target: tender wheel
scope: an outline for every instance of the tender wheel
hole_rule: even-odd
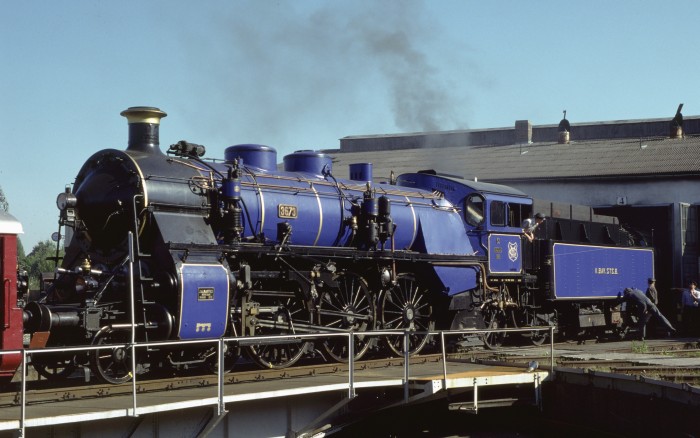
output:
[[[522,290],[520,301],[523,303],[528,303],[529,306],[521,308],[516,317],[516,313],[512,312],[513,318],[513,327],[523,327],[546,326],[551,324],[551,315],[542,312],[541,308],[536,307],[537,301],[535,297],[535,290],[526,288]],[[536,330],[531,332],[523,332],[522,336],[528,338],[533,345],[538,346],[542,345],[545,341],[549,339],[549,331]]]
[[[365,280],[357,274],[342,272],[337,276],[335,285],[327,285],[322,293],[318,310],[319,318],[319,325],[334,330],[361,332],[375,329],[375,304]],[[348,340],[343,337],[331,337],[324,342],[325,351],[335,360],[341,362],[348,362]],[[371,344],[371,337],[354,336],[354,359],[358,360],[367,352]]]
[[[102,379],[106,382],[114,384],[119,384],[129,382],[133,376],[132,369],[131,348],[125,348],[124,344],[130,343],[131,337],[129,330],[112,330],[108,328],[104,328],[94,336],[93,345],[104,345],[106,347],[91,351],[91,363],[93,371]],[[107,345],[122,344],[122,345],[109,346]]]
[[[49,354],[36,354],[32,356],[32,365],[39,375],[50,381],[59,381],[64,380],[71,376],[77,368],[75,357],[58,356]]]
[[[621,326],[614,329],[613,334],[619,341],[625,340],[630,330],[630,327],[626,325],[621,325]]]
[[[267,284],[268,290],[262,290],[263,284],[258,284],[249,299],[249,305],[257,305],[255,317],[251,314],[246,316],[245,334],[258,336],[275,335],[287,335],[305,332],[300,330],[304,326],[308,327],[311,323],[310,303],[301,298],[302,293],[296,284],[287,282],[280,285],[275,281]],[[262,341],[256,345],[249,346],[248,351],[253,360],[263,367],[271,369],[279,369],[288,367],[294,364],[308,351],[312,344],[306,341],[292,339],[284,342],[276,341]],[[248,308],[243,312],[251,312]]]
[[[506,315],[502,310],[497,309],[495,310],[487,310],[484,314],[485,328],[489,329],[506,328]],[[486,348],[490,349],[494,349],[502,346],[504,340],[507,334],[506,332],[489,332],[482,335],[482,339]]]
[[[426,332],[434,329],[434,321],[432,317],[432,309],[429,299],[427,289],[421,288],[412,275],[408,274],[399,274],[394,285],[383,292],[381,300],[381,320],[383,329],[398,329],[413,332]],[[413,333],[408,335],[408,351],[411,356],[420,352],[429,340],[429,335],[422,333]],[[398,355],[404,355],[404,336],[388,336],[387,342],[392,351]]]

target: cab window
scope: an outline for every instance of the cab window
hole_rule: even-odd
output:
[[[508,203],[508,222],[509,226],[514,227],[520,227],[524,220],[531,216],[532,209],[531,205],[512,203]]]
[[[482,225],[484,221],[484,198],[477,194],[472,194],[466,198],[464,211],[465,217],[466,222],[470,225],[476,227]]]
[[[506,204],[501,201],[492,201],[490,205],[490,209],[491,225],[496,226],[505,226],[506,214]]]

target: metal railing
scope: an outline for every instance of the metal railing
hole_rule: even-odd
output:
[[[408,401],[410,374],[410,352],[408,347],[410,336],[439,336],[444,382],[448,380],[447,359],[447,337],[470,335],[482,335],[490,333],[499,333],[549,331],[550,372],[554,371],[554,327],[530,327],[521,328],[475,329],[420,332],[395,330],[389,330],[362,332],[298,334],[294,335],[253,336],[224,337],[216,339],[165,341],[141,343],[137,342],[130,343],[104,344],[79,347],[53,347],[37,349],[8,350],[0,351],[0,355],[22,354],[21,375],[19,435],[24,436],[26,425],[27,395],[27,371],[28,359],[35,355],[75,352],[88,352],[107,349],[122,348],[131,350],[132,367],[131,371],[132,391],[132,403],[123,416],[139,416],[137,393],[136,355],[137,349],[144,348],[191,345],[198,344],[217,344],[217,416],[226,414],[225,404],[224,383],[225,370],[224,363],[224,353],[226,344],[251,344],[264,341],[277,341],[325,339],[340,337],[347,337],[348,349],[348,373],[347,396],[350,400],[356,396],[355,387],[356,383],[354,349],[354,336],[364,337],[404,336],[404,371],[403,375],[404,399]]]

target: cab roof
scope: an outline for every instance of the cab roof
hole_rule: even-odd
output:
[[[440,173],[434,170],[421,170],[417,173],[424,174],[435,175],[453,182],[470,188],[474,191],[481,192],[485,194],[503,195],[526,198],[530,198],[527,194],[517,189],[505,185],[467,180],[461,177],[454,175]]]

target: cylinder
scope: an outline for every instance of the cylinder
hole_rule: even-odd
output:
[[[53,328],[62,327],[78,327],[81,321],[79,309],[70,307],[54,307],[53,309],[46,305],[35,302],[30,302],[25,306],[23,318],[26,331],[32,333],[39,331],[49,331]]]

